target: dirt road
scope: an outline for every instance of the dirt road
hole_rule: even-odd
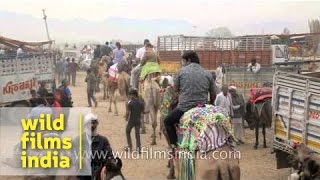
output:
[[[246,130],[245,145],[240,146],[241,156],[240,166],[241,168],[241,179],[246,180],[255,180],[259,179],[268,180],[286,180],[289,173],[289,169],[277,170],[275,168],[275,158],[270,149],[263,149],[261,145],[257,151],[253,149],[254,138],[253,131]],[[96,94],[99,103],[97,108],[93,108],[93,111],[98,115],[100,122],[98,128],[98,132],[108,138],[114,151],[123,152],[122,150],[126,145],[125,129],[126,125],[124,118],[125,102],[118,102],[119,116],[115,116],[111,113],[108,112],[108,104],[106,100],[102,100],[102,92]],[[122,169],[124,176],[128,179],[147,179],[162,180],[166,179],[167,172],[166,163],[167,165],[167,160],[163,158],[151,159],[147,159],[146,153],[140,155],[140,160],[122,158],[123,162],[123,169]],[[87,107],[86,89],[86,85],[84,82],[85,73],[79,73],[77,78],[78,82],[76,87],[71,87],[72,95],[74,102],[74,106],[83,107]],[[157,145],[153,146],[150,146],[151,140],[151,125],[147,125],[147,134],[141,134],[142,147],[149,148],[148,151],[152,148],[153,151],[161,150],[166,151],[166,143],[164,139],[159,140],[159,136],[157,136]],[[270,130],[268,132],[268,145],[271,146],[271,142],[272,136]],[[134,132],[131,133],[134,143],[135,141]],[[7,177],[0,177],[0,179],[8,179]],[[17,179],[16,177],[10,177],[9,179]],[[126,154],[119,154],[123,156]]]

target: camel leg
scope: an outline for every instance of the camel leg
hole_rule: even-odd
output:
[[[175,174],[174,159],[171,158],[168,163],[169,171],[169,175],[168,173],[167,179],[176,179]]]
[[[163,123],[164,119],[162,115],[161,114],[160,120],[160,124],[159,137],[161,140],[162,133],[164,126],[163,124],[164,122]]]
[[[266,141],[266,126],[264,123],[262,128],[263,138],[264,143],[263,147],[266,148],[267,148]]]
[[[157,122],[157,118],[156,116],[157,114],[155,109],[154,109],[150,112],[152,123],[153,133],[152,137],[152,141],[151,145],[156,145],[156,132]]]
[[[103,100],[106,100],[106,93],[107,89],[106,84],[107,83],[103,82]]]
[[[144,119],[145,114],[144,113],[141,117],[141,121],[140,119],[141,123],[141,134],[146,134],[146,130],[145,126]]]
[[[149,120],[150,112],[145,114],[145,119],[144,119],[146,124],[149,124]]]
[[[113,100],[115,111],[115,116],[118,116],[117,101],[117,99],[115,94],[114,93]]]
[[[256,120],[255,129],[256,142],[255,143],[254,149],[257,149],[258,147],[259,141],[258,143],[259,139],[259,120]]]
[[[112,112],[112,106],[111,108],[112,104],[113,96],[111,93],[109,100],[109,112]]]

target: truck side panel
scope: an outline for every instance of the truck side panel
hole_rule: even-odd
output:
[[[294,143],[305,143],[310,148],[317,152],[320,152],[320,79],[296,74],[284,73],[277,73],[274,80],[273,101],[274,117],[275,121],[274,126],[274,148],[285,151],[290,152],[290,146]]]
[[[275,70],[276,69],[269,67],[262,67],[260,71],[256,74],[251,72],[247,72],[247,68],[232,68],[226,69],[226,73],[224,75],[223,84],[227,84],[229,86],[236,86],[239,93],[244,95],[245,100],[249,100],[249,92],[250,88],[257,88],[262,87],[264,83],[271,83],[271,85],[273,81],[273,77]]]
[[[217,68],[219,65],[223,64],[243,66],[247,66],[248,63],[250,63],[252,58],[256,58],[259,63],[264,66],[265,65],[270,65],[271,63],[271,51],[269,50],[249,51],[227,50],[196,50],[197,53],[200,59],[200,62],[203,67],[209,70],[213,70]],[[159,51],[159,56],[161,61],[174,62],[175,62],[179,63],[181,59],[181,55],[182,51]]]
[[[48,58],[44,57],[35,57],[33,58],[29,58],[9,59],[0,61],[0,85],[1,83],[0,92],[0,104],[5,103],[10,103],[27,100],[31,98],[30,90],[32,89],[37,90],[39,86],[38,83],[41,82],[46,82],[48,87],[48,91],[52,92],[54,85],[54,80],[53,59]]]

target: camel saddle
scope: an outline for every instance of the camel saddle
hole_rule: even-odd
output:
[[[118,71],[117,64],[112,65],[109,69],[108,72],[109,77],[108,77],[110,81],[114,82],[116,83],[118,79],[119,75]]]
[[[251,103],[255,104],[264,100],[268,98],[272,98],[272,88],[268,87],[264,87],[262,88],[251,88],[249,93],[250,101]]]

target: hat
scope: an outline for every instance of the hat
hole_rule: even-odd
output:
[[[238,88],[235,86],[229,86],[229,90],[233,90],[231,89],[235,90]]]
[[[84,120],[83,124],[85,125],[89,123],[92,123],[90,122],[96,120],[98,123],[98,117],[92,113],[87,114],[84,118]]]
[[[39,106],[32,108],[30,113],[28,114],[28,118],[39,118],[40,116],[40,114],[46,114],[44,115],[48,114],[52,115],[53,114],[52,109],[43,105],[39,105]]]

